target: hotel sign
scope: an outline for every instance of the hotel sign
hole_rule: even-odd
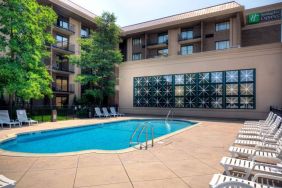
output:
[[[248,15],[247,18],[248,24],[255,24],[265,22],[277,20],[280,20],[281,18],[281,11],[279,8],[278,10],[274,10],[261,13],[253,13]]]

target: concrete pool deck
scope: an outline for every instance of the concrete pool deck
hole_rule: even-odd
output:
[[[222,173],[223,169],[219,164],[220,159],[224,156],[229,156],[228,148],[233,142],[242,124],[238,122],[225,120],[195,120],[202,123],[201,124],[185,131],[156,143],[154,147],[147,150],[139,150],[126,153],[106,154],[91,153],[68,156],[48,157],[16,157],[0,155],[0,173],[8,177],[17,181],[17,187],[24,188],[60,188],[83,187],[111,188],[144,187],[148,188],[153,187],[166,187],[183,188],[181,187],[196,188],[207,187],[211,178],[214,173]],[[72,120],[52,123],[43,123],[36,126],[0,130],[0,139],[4,139],[8,135],[31,131],[51,129],[76,125],[80,125],[112,121],[130,119],[135,117],[124,117],[122,118],[100,119]],[[190,118],[187,120],[194,120]]]

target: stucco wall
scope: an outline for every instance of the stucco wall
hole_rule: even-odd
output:
[[[133,107],[133,78],[141,76],[149,76],[169,74],[190,73],[210,71],[219,71],[256,68],[256,109],[252,110],[224,109],[201,109],[175,108],[174,113],[178,115],[185,116],[212,117],[237,118],[250,119],[257,119],[264,118],[269,109],[270,105],[282,105],[282,46],[280,42],[275,44],[241,48],[236,48],[223,51],[214,51],[195,54],[188,56],[173,56],[165,58],[150,59],[133,62],[130,62],[120,65],[119,78],[119,102],[120,110],[125,113],[136,114],[149,114],[164,115],[168,113],[169,108],[147,108]]]

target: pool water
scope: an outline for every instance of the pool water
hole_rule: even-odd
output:
[[[174,120],[166,122],[165,120],[153,119],[148,119],[144,120],[133,120],[121,121],[77,127],[46,131],[41,131],[21,134],[13,139],[0,143],[0,149],[14,152],[35,153],[42,154],[55,153],[75,152],[89,150],[119,150],[128,148],[130,139],[132,134],[137,127],[145,123],[150,127],[153,127],[154,137],[155,138],[171,133],[195,124],[194,122],[178,120]],[[145,130],[140,136],[140,141],[145,141]],[[137,131],[136,135],[133,139],[135,142],[141,130],[139,131]],[[148,129],[149,140],[151,140],[151,128]]]

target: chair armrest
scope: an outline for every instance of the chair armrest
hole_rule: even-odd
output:
[[[271,175],[260,173],[257,174],[252,178],[253,179],[251,180],[256,182],[258,178],[264,178],[274,180],[282,181],[282,176],[277,176]]]

